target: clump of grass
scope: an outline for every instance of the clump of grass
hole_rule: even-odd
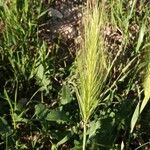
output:
[[[145,69],[144,67],[145,73],[144,77],[143,75],[141,76],[143,81],[143,90],[141,92],[142,94],[144,90],[144,98],[141,103],[141,96],[139,99],[139,101],[136,107],[131,120],[131,128],[130,132],[132,133],[139,118],[139,117],[148,103],[148,102],[150,98],[150,92],[149,88],[150,78],[150,59],[149,42],[150,38],[146,31],[147,29],[148,31],[150,30],[146,28],[147,26],[147,21],[148,15],[149,13],[147,9],[145,9],[145,15],[142,20],[141,27],[139,31],[139,35],[137,41],[137,45],[135,51],[142,54],[142,55],[144,59],[144,64],[142,59],[141,61],[141,65],[143,62]],[[138,94],[140,95],[140,93]]]
[[[18,68],[19,69],[15,71],[21,72],[23,73],[25,77],[25,73],[24,70],[28,67],[33,66],[28,62],[34,61],[36,51],[36,47],[38,50],[40,46],[41,47],[42,43],[39,39],[38,34],[38,17],[40,16],[42,9],[42,2],[38,1],[32,1],[26,0],[21,2],[16,0],[11,0],[8,2],[6,2],[2,0],[2,6],[0,10],[0,15],[1,19],[5,26],[4,25],[4,30],[2,34],[3,39],[1,44],[3,49],[4,49],[5,55],[9,56],[9,60],[14,69]]]
[[[91,5],[91,3],[87,3],[87,7],[85,12],[85,16],[83,19],[83,27],[84,35],[81,48],[77,56],[77,69],[76,69],[78,76],[77,97],[84,128],[83,139],[83,150],[85,150],[87,125],[91,117],[99,103],[100,102],[99,97],[103,87],[106,79],[105,75],[107,74],[107,63],[105,51],[103,35],[101,31],[102,31],[102,27],[104,24],[104,2],[100,5],[97,1],[95,3]]]
[[[1,57],[0,60],[0,64],[2,75],[2,80],[4,81],[1,86],[2,87],[0,93],[0,97],[2,106],[5,105],[5,101],[2,100],[5,99],[9,106],[8,110],[10,113],[10,118],[9,123],[12,123],[13,128],[11,128],[13,133],[12,140],[16,136],[14,142],[3,140],[6,145],[6,149],[10,149],[7,147],[13,145],[16,149],[20,149],[20,145],[19,147],[18,143],[19,136],[15,135],[18,131],[18,124],[23,121],[22,116],[25,117],[27,109],[27,104],[29,104],[35,95],[39,92],[41,92],[41,103],[43,100],[43,93],[48,91],[49,93],[50,81],[49,76],[51,76],[51,72],[47,69],[51,68],[49,66],[50,59],[48,59],[49,53],[47,50],[47,44],[39,39],[38,34],[38,19],[42,12],[42,1],[38,1],[34,0],[33,1],[27,0],[22,1],[14,0],[7,1],[1,0],[0,5],[0,22],[4,26],[2,30],[0,29],[0,53]],[[27,100],[23,105],[22,98]],[[33,91],[28,92],[32,87]],[[3,91],[3,97],[1,95]],[[29,99],[30,95],[32,97]],[[22,111],[22,106],[24,107]],[[0,132],[0,136],[2,135]]]

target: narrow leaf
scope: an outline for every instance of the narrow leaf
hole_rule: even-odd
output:
[[[140,101],[137,105],[132,117],[131,122],[131,128],[130,133],[134,132],[133,131],[139,116],[140,112],[139,113],[140,107]]]
[[[150,67],[149,65],[148,68],[146,76],[143,84],[145,97],[144,96],[144,100],[142,102],[140,110],[140,114],[142,112],[148,102],[150,98],[150,72],[149,74],[150,70],[149,67]]]
[[[57,147],[63,144],[69,140],[71,136],[71,133],[70,133],[67,135],[61,140],[57,143]]]
[[[142,25],[139,35],[139,36],[136,48],[136,52],[138,52],[142,44],[144,36],[146,24],[145,25],[145,21]]]
[[[140,109],[140,113],[142,113],[143,110],[147,104],[149,100],[149,97],[145,96],[143,101],[142,102]]]

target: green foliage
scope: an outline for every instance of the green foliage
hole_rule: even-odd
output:
[[[40,37],[41,23],[41,19],[48,19],[48,6],[53,7],[57,2],[52,0],[47,1],[33,0],[0,0],[0,148],[13,150],[30,149],[50,149],[54,150],[63,149],[81,150],[86,148],[88,150],[139,149],[149,149],[149,141],[150,135],[148,131],[150,128],[149,102],[150,94],[149,87],[150,81],[150,55],[149,51],[150,45],[149,25],[150,19],[149,1],[126,0],[94,1],[87,1],[87,5],[83,7],[83,17],[81,30],[82,38],[80,48],[76,47],[76,57],[75,61],[69,56],[68,52],[66,57],[67,45],[70,42],[64,43],[58,42],[50,48],[48,43]],[[68,51],[72,54],[72,49]]]
[[[35,114],[38,118],[39,119],[43,119],[41,120],[45,119],[49,121],[53,121],[57,122],[62,123],[69,121],[67,115],[65,114],[66,113],[60,110],[51,110],[47,109],[45,105],[41,104],[39,104],[35,106]]]
[[[65,83],[62,88],[61,99],[60,103],[63,105],[65,105],[71,102],[72,101],[72,97],[71,92],[69,88],[69,85],[68,87]]]

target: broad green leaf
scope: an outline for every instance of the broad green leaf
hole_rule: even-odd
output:
[[[49,111],[44,104],[37,104],[35,107],[35,114],[37,118],[41,119],[45,119],[45,118],[47,115]]]
[[[42,80],[43,78],[44,72],[44,68],[42,64],[40,64],[37,69],[37,77]]]
[[[87,134],[89,134],[89,138],[90,138],[96,135],[96,130],[100,128],[100,121],[95,121],[97,122],[93,121],[90,123],[89,131],[88,129]]]
[[[133,131],[139,116],[140,112],[140,101],[137,105],[132,117],[131,122],[131,128],[130,133],[134,132]]]
[[[48,85],[49,87],[51,80],[50,82],[50,78],[48,78],[47,74],[51,74],[50,73],[49,71],[45,71],[45,69],[42,64],[40,64],[37,69],[36,77],[37,77],[38,82],[41,87],[42,91],[45,90],[46,90],[47,94],[49,90],[49,88]]]
[[[50,121],[63,122],[67,122],[69,120],[66,114],[62,111],[57,110],[54,110],[50,111],[47,115],[46,120]]]
[[[71,93],[69,87],[67,85],[63,85],[62,90],[62,97],[60,101],[62,105],[64,105],[70,103],[72,100]]]

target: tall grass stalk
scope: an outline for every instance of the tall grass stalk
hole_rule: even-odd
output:
[[[83,19],[84,37],[82,43],[81,49],[77,55],[77,70],[78,78],[77,97],[81,115],[82,116],[83,126],[84,131],[83,132],[83,150],[85,150],[86,146],[87,129],[87,125],[91,117],[99,103],[99,97],[103,86],[105,82],[105,74],[107,74],[107,69],[106,56],[104,50],[104,43],[102,33],[102,27],[104,24],[104,2],[100,5],[98,2],[94,2],[94,4],[88,3],[84,18]]]

